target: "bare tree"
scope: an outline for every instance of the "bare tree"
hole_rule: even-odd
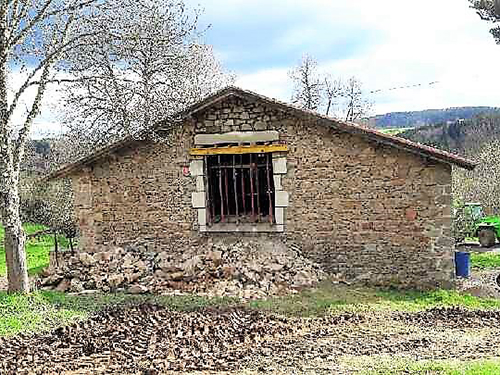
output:
[[[365,98],[362,89],[362,85],[360,81],[354,77],[351,77],[344,86],[343,95],[345,99],[346,121],[350,121],[353,122],[360,119],[367,114],[370,110],[372,106],[371,102]]]
[[[48,84],[56,79],[57,72],[64,68],[60,61],[72,48],[85,43],[92,33],[82,27],[83,20],[90,20],[98,5],[96,0],[5,0],[0,2],[0,174],[0,209],[5,230],[5,246],[9,291],[29,292],[29,288],[25,249],[25,234],[23,230],[19,211],[20,205],[19,191],[20,171],[26,145],[33,122],[40,110],[42,101]]]
[[[345,82],[339,78],[335,79],[332,75],[318,72],[318,65],[316,60],[308,55],[304,55],[299,66],[296,67],[288,73],[294,85],[292,96],[292,102],[306,109],[324,112],[327,115],[334,114],[338,117],[343,117],[348,121],[359,121],[370,111],[372,104],[366,97],[362,89],[362,85],[360,81],[354,77],[351,78]],[[337,107],[336,111],[333,110]]]
[[[125,135],[138,134],[159,120],[163,119],[211,92],[233,82],[235,77],[225,72],[215,57],[211,47],[197,42],[201,34],[197,28],[198,12],[187,9],[182,0],[108,0],[107,5],[112,11],[101,12],[100,17],[95,17],[91,27],[108,30],[91,44],[83,45],[73,51],[71,74],[78,79],[78,84],[66,86],[64,104],[64,122],[75,134],[84,132],[81,138],[91,140],[93,147],[102,146]]]
[[[338,79],[334,79],[331,75],[325,75],[324,80],[323,89],[324,87],[324,97],[326,101],[326,105],[325,114],[328,116],[333,109],[336,104],[338,105],[344,94],[345,89],[342,80]]]
[[[303,108],[311,110],[318,110],[322,103],[323,95],[323,80],[318,72],[317,65],[317,61],[308,55],[303,55],[300,65],[289,72],[289,76],[293,82],[294,86],[292,97],[292,103],[296,104]]]
[[[325,115],[329,116],[331,111],[332,113],[335,105],[339,105],[339,101],[341,100],[344,95],[344,84],[341,79],[335,79],[330,75],[325,75],[323,86],[324,90],[324,95],[326,103]]]
[[[500,186],[498,182],[500,178],[500,140],[495,139],[491,141],[484,143],[478,152],[471,156],[479,163],[474,171],[467,171],[460,169],[453,170],[453,193],[454,199],[466,202],[482,202],[486,212],[490,214],[500,214]]]
[[[472,8],[476,9],[477,13],[483,20],[491,22],[495,24],[500,22],[500,0],[469,0]],[[493,36],[498,44],[500,44],[500,26],[495,26],[490,31]]]

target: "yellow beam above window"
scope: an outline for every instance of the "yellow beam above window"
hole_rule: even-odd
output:
[[[192,148],[189,153],[194,156],[213,155],[236,154],[264,153],[281,152],[288,152],[288,145],[253,145],[251,146],[233,146],[225,147],[203,148]]]

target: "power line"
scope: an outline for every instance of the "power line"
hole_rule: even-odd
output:
[[[367,93],[372,94],[387,91],[391,91],[403,89],[413,88],[427,86],[432,86],[437,84],[441,82],[438,81],[431,81],[433,82],[425,83],[421,83],[409,85],[402,86],[398,86],[385,89],[378,89],[370,91]]]

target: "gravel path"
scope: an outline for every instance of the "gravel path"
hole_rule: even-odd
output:
[[[146,304],[138,306],[101,312],[86,321],[36,336],[20,336],[0,340],[3,355],[0,359],[0,373],[15,374],[40,374],[53,373],[82,374],[86,373],[107,374],[159,374],[173,371],[215,373],[241,371],[245,373],[329,373],[349,374],[355,369],[343,359],[355,356],[375,357],[385,355],[418,359],[453,359],[466,360],[500,356],[500,312],[470,311],[458,308],[434,309],[417,313],[377,313],[359,314],[349,313],[321,319],[298,319],[284,318],[243,309],[210,309],[189,313],[173,312],[159,306]]]

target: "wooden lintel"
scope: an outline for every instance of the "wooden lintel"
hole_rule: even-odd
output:
[[[213,155],[236,154],[265,153],[280,152],[288,152],[288,145],[253,145],[251,146],[234,146],[226,147],[204,148],[192,148],[189,153],[194,156],[205,155]]]

